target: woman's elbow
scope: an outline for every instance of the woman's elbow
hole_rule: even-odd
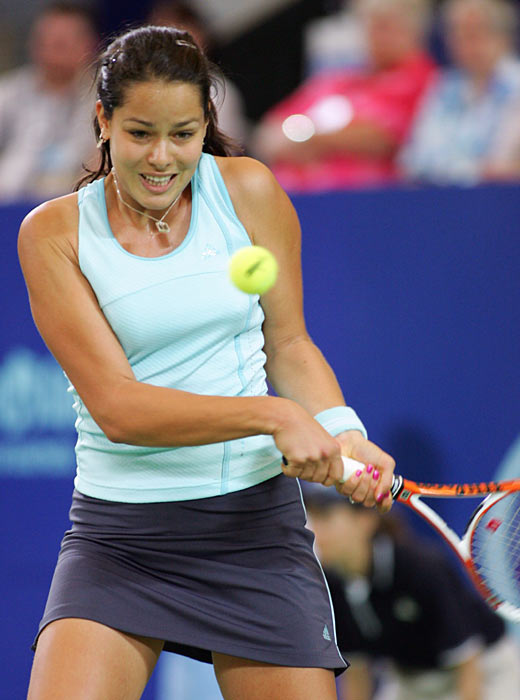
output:
[[[110,442],[117,443],[124,443],[131,444],[131,435],[127,428],[123,425],[122,421],[120,421],[111,417],[112,418],[104,418],[97,421],[99,427]]]
[[[124,443],[131,444],[132,440],[132,431],[129,422],[119,407],[112,405],[108,400],[101,409],[96,411],[91,411],[92,417],[100,429],[109,441],[116,443]]]

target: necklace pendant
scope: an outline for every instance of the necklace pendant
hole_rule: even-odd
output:
[[[168,223],[164,221],[156,221],[155,224],[156,228],[159,233],[169,233],[170,231],[170,227]]]

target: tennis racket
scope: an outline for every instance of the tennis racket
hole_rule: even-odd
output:
[[[454,484],[432,484],[418,483],[394,474],[391,494],[393,499],[409,507],[429,523],[452,548],[465,566],[476,587],[490,606],[503,617],[514,622],[520,622],[520,479],[508,481]],[[472,515],[462,538],[452,529],[435,510],[420,499],[425,496],[445,498],[484,497]],[[355,460],[344,457],[344,482],[359,469],[364,469],[365,465]]]

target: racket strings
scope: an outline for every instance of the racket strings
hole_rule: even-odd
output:
[[[498,600],[508,602],[513,606],[520,609],[520,492],[511,492],[496,502],[480,516],[471,539],[471,556],[478,574],[491,592]]]

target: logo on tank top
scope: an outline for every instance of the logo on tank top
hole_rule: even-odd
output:
[[[207,244],[201,254],[202,258],[206,260],[211,258],[214,257],[220,253],[216,248]]]

